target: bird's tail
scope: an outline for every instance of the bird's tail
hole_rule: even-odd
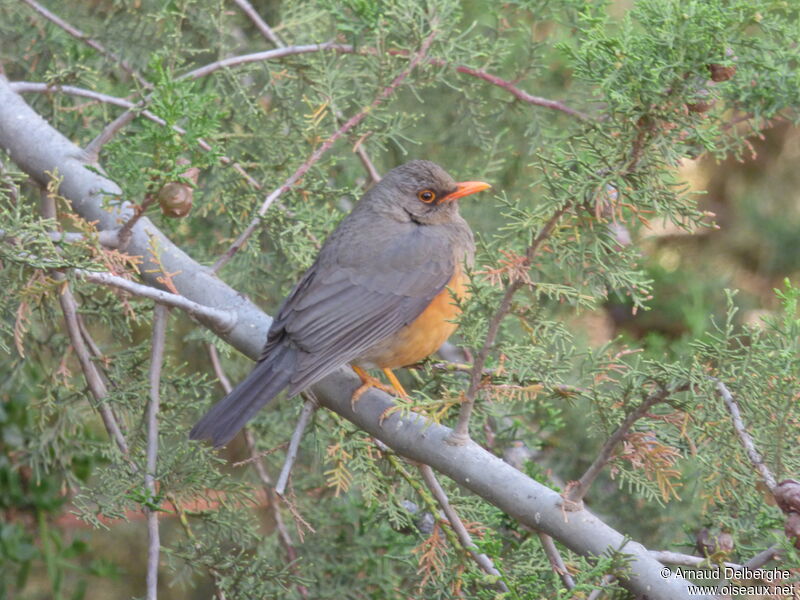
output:
[[[190,431],[190,439],[211,439],[215,447],[223,446],[232,439],[241,428],[263,407],[282,391],[289,384],[298,352],[292,348],[278,346],[273,354],[256,365],[249,375],[224,398],[211,408]]]

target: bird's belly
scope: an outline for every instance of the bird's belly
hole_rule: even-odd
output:
[[[364,368],[393,368],[407,366],[421,361],[438,350],[455,330],[458,324],[452,322],[461,312],[453,296],[462,301],[468,294],[467,284],[469,279],[459,269],[450,281],[447,287],[435,297],[425,310],[412,322],[370,349],[353,363]]]

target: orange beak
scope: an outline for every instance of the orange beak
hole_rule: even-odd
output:
[[[469,181],[465,182],[460,182],[456,184],[456,190],[441,199],[441,202],[451,202],[463,197],[491,188],[491,185],[487,183],[479,181]]]

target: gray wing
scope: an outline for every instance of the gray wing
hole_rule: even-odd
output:
[[[293,395],[337,368],[363,355],[367,350],[414,320],[446,286],[454,273],[454,258],[445,236],[438,235],[429,227],[409,224],[401,226],[389,245],[377,234],[356,236],[351,243],[339,244],[336,253],[328,252],[328,244],[323,248],[317,261],[305,274],[279,310],[271,328],[261,360],[265,360],[277,347],[288,344],[300,351],[289,385],[289,394]]]

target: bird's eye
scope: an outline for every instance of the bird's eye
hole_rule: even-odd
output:
[[[436,194],[432,191],[427,189],[422,191],[418,192],[417,196],[419,200],[425,203],[432,203],[436,198]]]

